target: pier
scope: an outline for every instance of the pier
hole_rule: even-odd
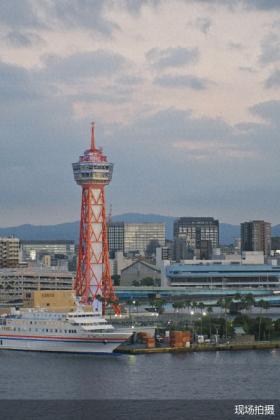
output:
[[[119,347],[115,350],[115,353],[132,354],[136,355],[143,354],[175,353],[190,353],[195,352],[218,351],[227,351],[250,350],[255,350],[280,349],[280,340],[276,341],[266,342],[244,343],[214,344],[194,344],[189,347],[167,347],[163,346],[151,348],[146,348],[142,346],[138,345],[123,345]]]

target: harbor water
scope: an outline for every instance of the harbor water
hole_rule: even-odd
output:
[[[210,352],[179,354],[127,355],[93,356],[85,355],[6,351],[0,351],[0,399],[64,400],[115,399],[155,399],[159,400],[174,399],[190,400],[253,399],[279,399],[280,357],[280,350]]]
[[[7,351],[0,351],[0,419],[7,420],[130,420],[236,420],[235,408],[242,404],[247,404],[251,407],[273,407],[274,415],[264,417],[268,419],[280,419],[279,387],[280,367],[280,350],[276,350],[211,352],[175,354],[129,355],[112,355],[104,356]],[[260,418],[258,415],[249,418]]]

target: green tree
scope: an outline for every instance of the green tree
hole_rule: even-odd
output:
[[[210,306],[208,306],[207,309],[207,311],[209,319],[209,335],[211,338],[212,334],[212,318],[213,308]]]
[[[263,309],[267,310],[269,307],[269,303],[263,299],[262,299],[258,302],[258,306],[259,306],[261,310],[260,311],[260,316],[258,318],[259,323],[258,332],[258,339],[260,342],[261,336],[261,325],[263,317],[262,315],[263,313]]]
[[[200,308],[200,310],[202,314],[204,307],[205,309],[205,306],[203,302],[199,302],[198,305],[199,310]]]
[[[187,298],[184,302],[184,306],[187,308],[188,312],[190,311],[191,303],[192,302],[188,299]]]
[[[141,280],[141,285],[144,286],[154,286],[154,281],[152,277],[146,277]]]
[[[245,296],[243,296],[241,301],[242,301],[243,306],[245,309],[246,310],[250,311],[252,307],[253,305],[254,307],[255,301],[255,300],[252,294],[248,294]]]
[[[224,309],[224,314],[225,332],[225,337],[227,340],[228,332],[228,327],[227,314],[227,310],[229,310],[232,302],[232,300],[230,297],[226,297],[226,298],[219,299],[217,303],[220,307]]]
[[[195,311],[195,309],[196,309],[198,305],[196,301],[192,301],[191,304],[192,309]]]
[[[276,333],[280,333],[280,318],[276,320],[275,319],[274,325],[274,329]]]
[[[157,310],[158,313],[161,314],[164,312],[164,307],[166,303],[165,300],[161,299],[156,299],[155,302],[155,306]]]

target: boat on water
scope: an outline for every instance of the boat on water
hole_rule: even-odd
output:
[[[18,309],[12,308],[9,314],[0,315],[0,349],[38,351],[80,353],[111,353],[120,345],[129,339],[133,332],[132,328],[115,328],[100,314],[77,307],[73,311],[67,312],[63,312],[49,311],[44,308],[32,308]]]

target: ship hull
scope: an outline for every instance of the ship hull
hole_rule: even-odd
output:
[[[55,338],[39,337],[17,336],[0,336],[0,349],[7,350],[24,350],[29,351],[52,352],[91,354],[110,354],[120,345],[126,341],[129,337],[117,338],[111,338],[107,337],[94,339],[78,339]]]

